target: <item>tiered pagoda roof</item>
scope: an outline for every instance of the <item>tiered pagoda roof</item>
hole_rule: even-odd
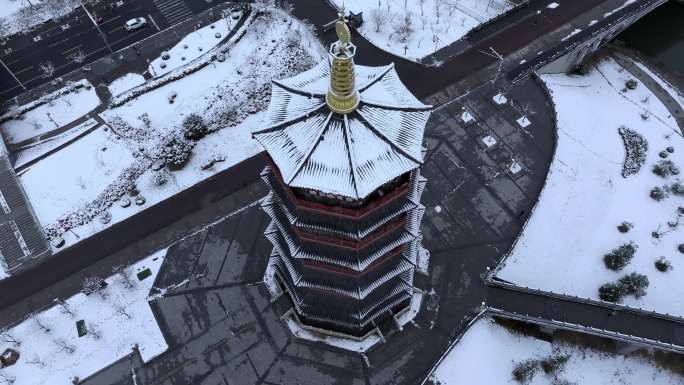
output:
[[[381,67],[354,66],[359,106],[351,112],[340,114],[332,110],[326,101],[331,74],[332,59],[322,62],[314,68],[290,78],[273,82],[272,96],[267,115],[267,126],[254,131],[253,135],[268,152],[289,186],[310,189],[356,199],[364,198],[386,182],[415,168],[422,164],[422,144],[425,126],[430,115],[430,107],[416,99],[400,80],[392,64]]]

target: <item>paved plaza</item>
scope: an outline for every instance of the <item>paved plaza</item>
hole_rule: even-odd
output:
[[[554,128],[552,110],[541,87],[531,79],[507,93],[510,104],[496,104],[492,98],[499,92],[490,86],[481,87],[464,98],[436,110],[427,126],[426,139],[429,149],[423,172],[428,180],[423,202],[427,209],[423,223],[424,245],[432,254],[429,277],[417,274],[416,285],[427,293],[418,317],[400,332],[383,324],[386,341],[371,348],[368,356],[293,337],[280,318],[291,307],[287,295],[272,301],[261,279],[272,247],[262,234],[269,221],[256,202],[201,231],[171,246],[155,286],[165,292],[152,306],[169,347],[167,352],[143,365],[135,353],[87,380],[85,384],[133,384],[131,369],[135,371],[138,383],[151,384],[317,384],[415,384],[421,381],[452,340],[479,309],[485,294],[483,279],[487,267],[493,267],[512,244],[543,185],[554,149]],[[523,129],[516,122],[522,112],[511,104],[525,108],[532,124]],[[467,123],[461,119],[465,107],[476,120]],[[515,174],[510,170],[513,161],[521,167]]]

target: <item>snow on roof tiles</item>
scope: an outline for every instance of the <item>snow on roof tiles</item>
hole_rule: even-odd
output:
[[[328,89],[330,72],[329,61],[325,60],[313,68],[290,78],[273,82],[273,92],[267,115],[267,126],[254,131],[253,135],[267,151],[290,186],[312,189],[358,199],[365,197],[386,182],[419,166],[422,162],[422,144],[425,126],[430,115],[430,107],[421,103],[401,82],[393,65],[379,67],[355,66],[356,84],[361,103],[356,111],[342,116],[332,113],[325,103],[325,95]]]

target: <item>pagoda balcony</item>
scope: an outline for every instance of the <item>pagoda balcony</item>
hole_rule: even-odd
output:
[[[285,192],[291,203],[293,203],[296,210],[305,210],[320,215],[327,215],[352,220],[360,220],[373,213],[377,210],[400,198],[407,198],[411,189],[411,185],[410,180],[404,182],[378,199],[371,200],[370,202],[359,208],[348,208],[310,201],[299,197],[295,195],[291,188],[287,186],[276,166],[271,163],[270,169],[278,182],[280,190]]]
[[[316,243],[331,246],[343,248],[356,252],[359,252],[376,242],[383,239],[394,231],[406,225],[406,217],[404,214],[397,218],[384,224],[361,240],[351,240],[344,238],[318,234],[307,231],[296,226],[293,226],[293,229],[302,242]]]

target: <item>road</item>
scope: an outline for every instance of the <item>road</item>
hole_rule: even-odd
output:
[[[0,101],[7,100],[29,89],[49,81],[44,75],[40,68],[41,63],[49,62],[53,64],[55,69],[54,77],[63,75],[83,65],[73,61],[73,55],[80,52],[85,56],[85,63],[89,63],[148,37],[180,20],[202,12],[215,4],[204,1],[162,0],[125,0],[125,5],[111,9],[107,6],[116,2],[115,0],[106,0],[95,6],[87,5],[88,11],[96,18],[101,17],[102,21],[95,26],[81,6],[62,20],[48,22],[26,35],[16,35],[9,39],[0,52],[0,58],[8,68],[0,67]],[[125,30],[124,23],[134,17],[145,17],[149,23],[146,27],[130,32]],[[17,80],[9,73],[8,69],[13,73]]]

